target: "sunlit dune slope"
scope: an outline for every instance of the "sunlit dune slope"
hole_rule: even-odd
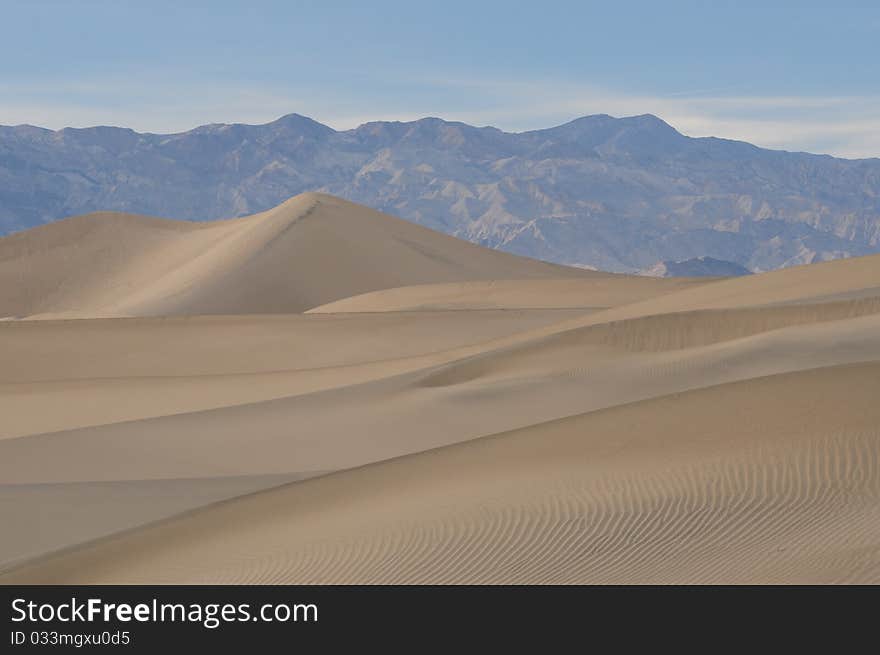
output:
[[[287,486],[231,502],[26,566],[3,577],[3,582],[391,583],[424,583],[865,582],[880,582],[880,464],[877,446],[880,411],[875,392],[880,384],[880,364],[814,370],[704,389],[595,412]]]
[[[374,312],[441,310],[511,309],[581,308],[587,310],[597,310],[638,301],[710,282],[704,278],[655,278],[626,275],[595,273],[584,278],[517,280],[499,280],[421,285],[382,290],[347,298],[310,309],[309,313]]]
[[[298,312],[328,302],[374,290],[408,285],[471,280],[589,277],[589,271],[553,265],[477,246],[343,200],[322,194],[305,193],[263,213],[234,220],[197,223],[105,212],[70,218],[0,239],[0,316],[148,316],[190,314],[238,314]]]

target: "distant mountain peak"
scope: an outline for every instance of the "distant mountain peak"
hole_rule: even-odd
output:
[[[295,113],[288,113],[265,125],[312,125],[332,130],[332,128],[321,123],[310,117]]]
[[[277,128],[291,129],[301,131],[305,131],[315,135],[326,135],[335,134],[336,130],[309,117],[295,113],[291,113],[280,117],[274,121],[261,127],[270,128],[274,127]]]
[[[672,126],[654,114],[647,113],[645,114],[636,115],[617,119],[619,120],[645,124],[664,128],[674,129]]]
[[[634,125],[655,128],[665,130],[678,131],[669,124],[653,114],[645,114],[620,117],[616,117],[606,114],[592,114],[579,117],[555,127],[545,129],[556,130],[564,128],[589,128],[607,126],[629,126]]]
[[[753,274],[751,270],[737,263],[706,256],[700,256],[694,258],[678,261],[663,261],[641,273],[655,277],[733,277]]]
[[[646,145],[650,150],[675,144],[680,145],[688,139],[666,122],[651,114],[618,118],[603,114],[595,114],[581,117],[555,127],[527,133],[539,137],[547,137],[569,141],[575,140],[580,143],[594,147],[624,139],[624,149],[642,153],[646,152]],[[618,144],[614,149],[621,150]]]

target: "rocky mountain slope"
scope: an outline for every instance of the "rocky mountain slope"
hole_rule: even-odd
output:
[[[141,134],[128,129],[105,127],[53,131],[30,126],[0,127],[0,235],[89,211],[108,210],[200,220],[242,216],[270,208],[295,194],[311,190],[328,192],[480,244],[559,263],[617,271],[639,271],[663,261],[678,261],[704,256],[731,261],[757,271],[880,251],[880,159],[844,160],[825,156],[764,150],[743,142],[687,137],[651,115],[616,119],[605,115],[588,116],[554,128],[514,134],[431,118],[410,122],[376,122],[340,132],[295,113],[267,125],[209,125],[173,135]]]

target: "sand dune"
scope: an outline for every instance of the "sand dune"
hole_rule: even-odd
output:
[[[8,565],[29,560],[42,553],[54,551],[62,544],[83,542],[155,521],[241,495],[318,475],[319,471],[273,476],[214,478],[152,481],[122,481],[64,484],[0,485],[0,508],[4,517],[16,528],[7,532],[0,546],[0,561]],[[36,521],[29,515],[39,507],[40,520]]]
[[[326,195],[311,193],[299,195],[270,211],[240,219],[203,223],[175,221],[123,214],[99,213],[71,218],[0,239],[0,316],[92,317],[97,316],[161,316],[187,314],[254,314],[298,312],[327,302],[378,289],[426,283],[515,278],[589,277],[590,272],[548,264],[479,247],[396,218]]]
[[[0,582],[427,582],[431,583],[880,582],[880,285],[880,256],[845,260],[726,280],[650,279],[557,267],[478,248],[325,195],[306,194],[262,215],[205,225],[110,214],[79,217],[0,240],[0,314],[32,318],[0,322],[0,511],[14,534],[0,546]]]
[[[595,273],[586,278],[518,280],[497,280],[410,286],[376,291],[347,298],[310,309],[308,313],[377,312],[431,310],[519,309],[579,308],[586,310],[597,310],[630,303],[708,282],[705,278],[658,278]]]
[[[116,319],[9,322],[0,327],[0,337],[7,347],[0,351],[0,439],[248,403],[354,384],[422,368],[430,361],[423,353],[441,352],[556,321],[575,312],[528,310],[507,312],[487,311],[464,314],[453,312],[390,313],[365,315],[184,317],[167,319]]]
[[[755,380],[676,395],[571,418],[320,478],[247,497],[24,567],[4,577],[6,582],[215,582],[232,583],[669,582],[880,582],[880,510],[880,467],[877,444],[880,415],[875,392],[880,382],[880,365],[858,365]]]

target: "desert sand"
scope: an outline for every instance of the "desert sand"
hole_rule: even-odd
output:
[[[203,224],[104,212],[70,219],[0,238],[0,351],[0,583],[880,583],[880,256],[854,258],[731,279],[646,278],[558,266],[488,250],[330,196],[310,192],[255,216]]]

